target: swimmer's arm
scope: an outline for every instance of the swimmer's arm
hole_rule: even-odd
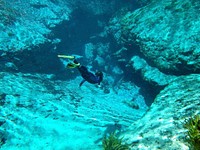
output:
[[[79,85],[79,87],[83,86],[81,85],[87,80],[82,80],[82,81]]]

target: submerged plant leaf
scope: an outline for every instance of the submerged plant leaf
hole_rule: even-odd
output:
[[[187,120],[185,120],[185,122],[184,127],[188,130],[187,135],[187,140],[190,145],[191,148],[195,150],[200,150],[200,115],[195,115],[195,116],[190,118]]]
[[[120,139],[116,137],[115,133],[111,133],[108,137],[104,137],[103,142],[102,140],[103,148],[105,150],[128,150],[130,149],[128,144],[122,144],[122,138]]]

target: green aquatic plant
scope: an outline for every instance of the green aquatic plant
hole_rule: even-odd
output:
[[[115,133],[111,133],[108,137],[106,135],[104,138],[102,142],[103,146],[103,150],[130,150],[129,145],[127,144],[123,144],[122,141],[122,137],[121,139],[117,137],[116,137]]]
[[[195,116],[190,118],[186,120],[185,121],[184,127],[188,130],[187,133],[187,140],[190,145],[191,149],[196,150],[200,150],[200,115],[195,115]]]

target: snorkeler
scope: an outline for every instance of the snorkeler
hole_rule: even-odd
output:
[[[83,80],[80,84],[79,86],[83,86],[81,85],[86,81],[92,84],[96,84],[100,85],[100,84],[103,79],[103,73],[100,71],[99,71],[94,74],[92,72],[88,71],[88,69],[84,66],[81,65],[75,58],[75,56],[59,55],[57,56],[60,58],[64,58],[69,59],[74,61],[70,63],[68,63],[66,67],[69,68],[78,68],[78,69],[80,73],[83,78]]]

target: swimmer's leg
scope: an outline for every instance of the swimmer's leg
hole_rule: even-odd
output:
[[[73,63],[68,63],[66,67],[69,68],[76,68],[76,67],[80,68],[81,66],[79,62],[74,58],[74,59]]]
[[[81,66],[81,64],[78,68],[79,72],[83,75],[85,75],[89,74],[89,73],[86,67],[85,66]]]
[[[73,68],[80,67],[80,63],[68,63],[66,67],[69,68]]]
[[[76,64],[80,64],[75,58],[73,62]]]
[[[73,60],[73,63],[71,62],[67,64],[66,68],[75,68],[80,66],[80,62],[79,64],[78,62],[75,58],[75,56],[63,55],[58,55],[59,58],[63,58]]]

